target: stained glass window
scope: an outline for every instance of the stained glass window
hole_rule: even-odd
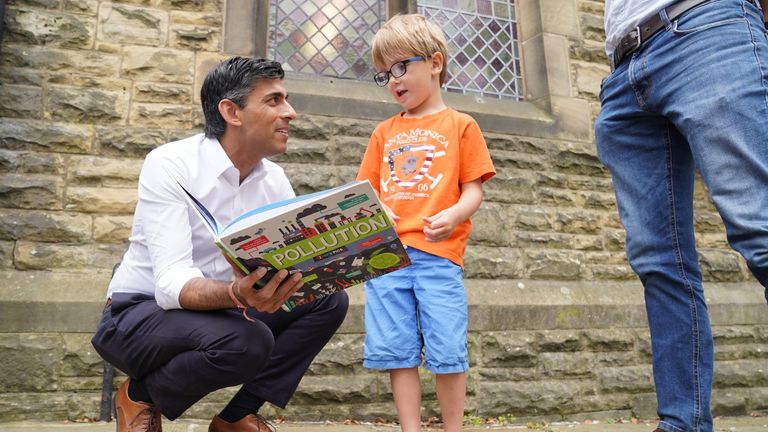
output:
[[[370,43],[386,17],[385,2],[380,0],[315,0],[311,2],[300,0],[281,0],[271,2],[268,52],[270,57],[282,63],[286,70],[300,73],[366,80],[371,80],[374,73],[370,52]]]
[[[418,0],[418,11],[441,27],[445,33],[448,40],[449,56],[447,81],[444,87],[451,92],[480,95],[486,97],[522,100],[522,94],[520,60],[514,0]]]

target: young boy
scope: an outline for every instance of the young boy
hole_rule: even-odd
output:
[[[467,301],[462,279],[463,255],[471,227],[470,217],[478,208],[482,200],[481,184],[496,173],[479,126],[471,117],[447,107],[442,100],[441,88],[446,76],[447,46],[441,30],[421,15],[399,15],[388,21],[374,36],[372,54],[377,73],[374,78],[378,85],[385,86],[404,111],[378,125],[371,137],[357,177],[370,180],[396,224],[396,229],[408,252],[413,265],[366,283],[364,367],[389,370],[393,394],[402,430],[407,432],[420,430],[421,391],[418,368],[422,361],[423,347],[425,368],[436,374],[436,387],[445,431],[460,431],[462,426],[468,365],[467,350]]]

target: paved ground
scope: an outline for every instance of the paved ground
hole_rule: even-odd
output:
[[[464,431],[504,431],[521,432],[531,430],[542,432],[651,432],[656,424],[648,422],[636,424],[580,423],[555,423],[547,425],[531,425],[531,427],[522,424],[499,426],[465,427]],[[0,423],[0,432],[115,432],[114,422],[108,423],[52,423],[30,422],[13,422],[11,423]],[[388,425],[361,424],[321,423],[283,423],[278,426],[278,432],[395,432],[399,430],[396,426]],[[715,422],[715,432],[768,432],[768,417],[736,417],[732,418],[718,418]],[[163,428],[164,432],[207,432],[207,422],[193,421],[178,421],[174,422],[164,421]]]

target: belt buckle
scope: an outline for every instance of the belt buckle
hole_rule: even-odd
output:
[[[634,39],[634,45],[624,51],[621,56],[616,56],[616,51],[611,57],[611,70],[612,72],[617,68],[619,64],[625,57],[633,52],[639,48],[642,43],[642,40],[640,31],[640,27],[638,24],[633,31],[634,31],[636,35]],[[631,35],[632,31],[627,35]]]

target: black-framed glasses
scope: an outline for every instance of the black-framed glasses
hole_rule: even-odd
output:
[[[390,78],[390,76],[396,78],[402,77],[406,72],[406,65],[411,62],[426,60],[423,56],[416,56],[397,62],[392,65],[388,71],[379,72],[374,75],[374,80],[378,86],[386,86]]]

